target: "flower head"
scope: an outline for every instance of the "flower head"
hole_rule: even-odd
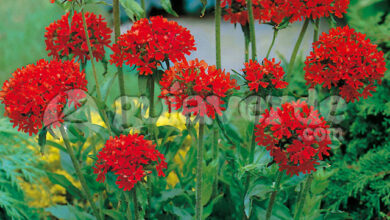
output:
[[[264,59],[262,65],[255,61],[251,60],[247,63],[245,63],[245,68],[241,71],[243,71],[246,77],[245,78],[247,81],[250,90],[253,91],[259,92],[259,89],[264,88],[262,89],[270,88],[281,89],[285,88],[288,84],[287,82],[283,81],[283,77],[285,73],[283,69],[280,65],[280,61],[279,63],[275,63],[275,59],[270,60]]]
[[[304,18],[315,19],[321,18],[324,17],[328,17],[332,14],[339,18],[342,18],[344,13],[346,13],[346,11],[350,2],[350,0],[304,0],[304,6],[302,10],[302,16],[304,16]]]
[[[327,146],[331,143],[327,129],[329,127],[324,120],[314,108],[309,106],[303,101],[284,103],[281,108],[271,108],[271,110],[267,110],[262,115],[259,123],[256,127],[256,141],[258,145],[263,146],[268,150],[276,163],[279,164],[279,171],[286,170],[288,175],[299,175],[299,172],[308,173],[315,170],[314,165],[319,164],[317,160],[323,160],[323,155],[329,155],[328,150],[331,149]]]
[[[225,103],[222,99],[232,92],[233,89],[239,89],[235,80],[230,79],[230,74],[218,69],[214,66],[208,66],[204,60],[200,61],[196,59],[188,62],[185,59],[182,63],[177,63],[163,74],[163,77],[160,83],[162,90],[160,98],[165,99],[169,106],[173,106],[177,110],[183,107],[183,114],[186,115],[192,113],[195,115],[205,116],[206,115],[214,119],[216,113],[220,115],[225,108],[221,106]]]
[[[333,88],[338,90],[340,95],[347,101],[359,100],[360,97],[367,98],[376,88],[374,84],[376,80],[380,84],[386,70],[384,56],[383,52],[377,50],[377,46],[371,43],[369,39],[363,34],[355,32],[355,30],[345,26],[331,29],[328,34],[324,33],[317,42],[313,43],[313,50],[307,58],[305,62],[305,78],[308,84],[312,86],[319,84],[329,89]]]
[[[252,0],[254,19],[259,21],[259,23],[270,23],[274,25],[280,24],[284,19],[288,19],[288,22],[292,23],[299,20],[306,19],[315,19],[323,17],[328,17],[332,14],[341,18],[348,8],[349,0]],[[244,26],[248,23],[248,13],[246,0],[223,0],[220,5],[225,11],[224,20],[229,20],[233,23],[239,23]]]
[[[94,168],[94,173],[98,174],[97,181],[104,182],[107,174],[109,172],[113,173],[117,178],[116,184],[125,191],[131,190],[137,182],[141,181],[146,175],[150,174],[153,167],[157,170],[159,176],[165,176],[162,170],[167,168],[167,164],[165,161],[164,155],[154,148],[157,146],[149,140],[145,140],[144,136],[136,134],[131,134],[127,135],[121,135],[118,137],[111,137],[106,143],[103,149],[97,155],[98,160],[97,161]]]
[[[85,73],[80,71],[79,64],[72,61],[66,61],[54,60],[49,62],[42,59],[35,64],[28,65],[15,71],[10,79],[5,82],[0,93],[0,98],[5,106],[6,114],[11,120],[15,127],[18,126],[18,130],[31,134],[35,134],[44,126],[56,126],[63,121],[62,111],[66,103],[73,104],[76,108],[80,106],[79,100],[85,96],[87,82],[85,78]]]
[[[69,25],[69,13],[65,14],[61,19],[49,25],[46,29],[45,37],[46,49],[49,53],[48,55],[58,59],[63,57],[72,55],[82,62],[90,59],[86,35],[84,30],[82,13],[75,12]],[[86,12],[85,14],[90,40],[92,50],[94,58],[98,61],[103,59],[105,52],[104,46],[108,47],[111,42],[111,37],[112,30],[109,28],[101,15],[97,16],[92,13]]]
[[[177,62],[185,59],[185,55],[189,55],[191,51],[196,50],[194,38],[188,30],[174,21],[168,21],[167,19],[160,16],[156,16],[149,19],[144,18],[134,23],[131,29],[126,33],[120,36],[117,43],[112,46],[113,53],[110,62],[112,64],[114,63],[118,66],[122,66],[124,62],[127,65],[136,65],[141,75],[153,74],[153,70],[160,66],[162,62],[167,61]]]

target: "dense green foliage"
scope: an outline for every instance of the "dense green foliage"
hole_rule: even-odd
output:
[[[324,206],[347,211],[356,219],[385,218],[389,218],[390,208],[390,102],[389,93],[390,95],[390,74],[388,70],[382,85],[378,85],[377,91],[372,97],[353,104],[348,105],[346,118],[341,125],[345,132],[345,139],[340,150],[336,151],[331,158],[332,170],[332,175],[329,180],[333,183],[328,188],[329,194],[326,198]],[[387,37],[390,36],[390,6],[387,1],[377,0],[373,1],[355,1],[356,3],[351,5],[348,15],[348,23],[357,30],[364,33],[385,52],[388,60],[390,53],[390,42]]]
[[[35,210],[27,205],[24,198],[24,193],[20,186],[21,182],[37,183],[40,176],[44,175],[44,171],[40,167],[38,157],[29,149],[25,147],[28,145],[36,145],[33,140],[27,135],[18,133],[5,118],[0,119],[0,138],[2,141],[0,145],[0,219],[28,219],[36,217]]]

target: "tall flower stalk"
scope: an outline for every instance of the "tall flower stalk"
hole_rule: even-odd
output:
[[[102,216],[100,215],[95,203],[92,198],[90,190],[84,177],[81,170],[81,167],[75,155],[72,147],[70,144],[69,139],[64,127],[61,125],[59,128],[60,131],[65,145],[68,153],[71,159],[73,165],[82,187],[86,198],[90,204],[94,215],[98,220],[102,220]]]
[[[299,50],[306,32],[308,27],[309,21],[309,19],[305,19],[304,23],[301,30],[295,45],[291,56],[286,74],[287,74],[286,77],[287,81],[290,82],[291,76],[295,63]]]
[[[268,220],[270,219],[272,215],[272,211],[275,201],[277,194],[280,188],[281,179],[282,179],[284,171],[279,171],[277,175],[274,187],[274,191],[271,194],[270,198],[266,212],[266,220]]]
[[[88,28],[85,16],[84,9],[82,9],[81,12],[82,13],[83,25],[86,37],[87,44],[90,58],[90,61],[92,66],[93,74],[95,82],[97,98],[101,105],[103,102],[103,101],[99,84],[97,76],[95,64],[93,58],[93,54],[90,39]],[[99,109],[102,113],[103,119],[108,129],[109,134],[111,135],[111,126],[107,116],[106,110],[104,108],[99,108]]]
[[[122,120],[122,124],[123,126],[127,126],[127,115],[125,110],[124,112],[124,107],[126,100],[126,95],[124,83],[124,76],[122,67],[118,66],[117,68],[118,72],[118,80],[120,93],[121,99],[121,104]],[[117,42],[119,37],[121,33],[120,32],[120,13],[119,0],[113,0],[113,13],[115,41],[116,44]]]
[[[196,177],[196,202],[195,219],[197,220],[201,220],[203,215],[202,196],[202,176],[203,156],[204,126],[204,117],[201,116],[199,119],[199,131],[198,129],[199,135],[197,149],[197,156]]]

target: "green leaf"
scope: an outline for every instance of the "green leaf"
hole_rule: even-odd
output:
[[[272,188],[270,186],[262,184],[251,184],[249,189],[246,195],[245,194],[244,202],[245,214],[249,219],[252,208],[252,203],[253,197],[264,197],[265,195],[269,195],[267,194],[272,191]]]
[[[59,219],[70,220],[77,220],[81,219],[86,220],[94,220],[95,218],[90,214],[80,210],[73,206],[67,205],[68,206],[62,205],[55,205],[57,206],[52,206],[45,209],[45,211],[50,213],[55,217]]]
[[[172,15],[176,17],[178,17],[178,14],[173,10],[170,0],[160,0],[161,5],[164,9],[167,12]]]
[[[203,170],[202,190],[202,205],[205,206],[209,201],[212,195],[213,189],[213,181],[214,183],[215,174],[217,171],[216,166],[217,164],[215,159],[214,161],[207,166],[204,166],[203,168],[204,172]]]
[[[119,0],[129,18],[133,21],[137,20],[143,17],[144,11],[142,8],[136,1],[132,0]]]
[[[53,184],[57,184],[64,187],[69,193],[78,199],[82,199],[83,197],[83,196],[80,190],[71,183],[65,176],[58,174],[50,172],[46,172],[48,177]]]

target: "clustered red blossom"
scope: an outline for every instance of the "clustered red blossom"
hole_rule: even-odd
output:
[[[319,84],[329,89],[333,88],[338,90],[340,95],[347,101],[359,100],[360,96],[366,98],[371,95],[371,91],[375,91],[375,80],[380,84],[386,70],[386,65],[383,52],[377,50],[377,46],[371,43],[369,39],[366,39],[366,35],[357,32],[353,29],[347,26],[330,29],[329,34],[325,33],[319,38],[319,41],[313,43],[313,50],[310,55],[306,58],[304,70],[305,70],[305,79],[309,85],[314,86]]]
[[[317,160],[323,160],[323,155],[329,155],[328,150],[330,150],[329,144],[331,144],[329,137],[328,126],[324,120],[314,108],[309,106],[303,101],[284,103],[281,108],[271,108],[271,111],[267,110],[262,115],[259,123],[256,127],[256,141],[259,146],[264,146],[270,153],[274,160],[279,166],[279,171],[286,170],[287,175],[299,175],[300,172],[305,173],[309,173],[316,170],[314,166],[319,164]]]
[[[283,69],[280,65],[280,62],[276,63],[275,59],[270,60],[264,59],[262,65],[255,61],[251,60],[247,63],[245,63],[245,67],[242,71],[245,73],[245,78],[251,91],[259,92],[259,89],[263,88],[280,89],[287,88],[285,87],[289,84],[283,80],[283,78],[285,73]]]
[[[80,106],[79,100],[85,97],[87,83],[84,72],[80,72],[79,64],[72,61],[66,61],[54,60],[49,62],[42,59],[35,64],[28,65],[15,71],[10,79],[4,82],[2,89],[0,93],[0,98],[5,106],[5,113],[11,120],[15,127],[18,126],[18,130],[28,133],[30,136],[37,133],[44,126],[51,126],[55,127],[64,121],[62,112],[68,100],[69,106],[73,103],[75,108]]]
[[[196,59],[188,62],[185,59],[182,63],[177,63],[163,74],[160,84],[162,87],[161,98],[165,99],[170,109],[173,107],[177,110],[183,107],[183,114],[186,115],[193,113],[194,115],[207,116],[214,118],[216,113],[220,115],[225,108],[222,106],[224,103],[223,98],[232,93],[233,89],[240,89],[236,84],[236,80],[230,78],[230,73],[225,73],[225,71],[218,69],[214,66],[209,66],[205,61]]]
[[[329,17],[331,13],[340,18],[346,13],[350,0],[252,0],[254,19],[259,21],[259,23],[270,23],[278,25],[286,18],[290,23],[304,19],[315,19],[323,17]],[[246,0],[223,0],[220,7],[224,8],[225,12],[224,18],[227,22],[229,19],[231,23],[239,23],[244,26],[248,23],[248,13]]]
[[[97,181],[104,182],[108,172],[110,172],[117,176],[116,184],[125,191],[131,190],[137,182],[141,181],[146,175],[150,174],[153,167],[157,170],[159,176],[165,176],[163,169],[167,169],[167,164],[165,161],[164,155],[154,148],[157,146],[149,140],[145,140],[144,136],[136,134],[122,135],[118,137],[110,137],[110,139],[106,141],[104,148],[98,153],[97,157],[98,159],[94,168],[94,173],[98,174]]]
[[[185,55],[189,55],[191,51],[196,50],[194,38],[188,30],[174,21],[168,21],[167,19],[160,16],[150,17],[149,20],[145,18],[136,21],[128,32],[120,36],[117,43],[112,46],[113,53],[110,62],[111,64],[115,63],[117,66],[121,66],[125,63],[127,65],[135,65],[140,72],[141,75],[146,75],[153,74],[153,70],[160,66],[162,62],[168,61],[177,62],[185,59]]]
[[[90,59],[88,47],[83,21],[82,13],[75,12],[69,24],[69,13],[65,14],[61,19],[49,25],[46,29],[45,37],[46,49],[49,53],[48,55],[56,58],[60,58],[72,55],[82,62]],[[96,61],[102,60],[105,54],[105,46],[108,47],[111,42],[111,36],[112,30],[109,28],[101,15],[97,16],[92,13],[86,12],[85,16],[89,34],[92,52]]]

